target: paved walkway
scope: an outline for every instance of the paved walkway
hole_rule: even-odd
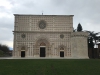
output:
[[[23,57],[19,58],[15,57],[0,57],[0,59],[69,59],[67,58],[51,58],[43,57],[35,58],[29,57],[25,58]]]
[[[18,57],[20,58],[16,57],[0,57],[0,59],[82,59],[82,58],[67,58],[61,57],[62,58],[57,58],[51,57],[53,58],[47,57],[40,57],[36,58],[35,56],[35,58],[31,57]],[[85,59],[84,57],[83,60],[84,59]],[[88,58],[86,58],[86,59],[87,59]]]

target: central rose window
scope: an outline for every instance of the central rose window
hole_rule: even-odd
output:
[[[45,21],[40,21],[39,24],[39,28],[42,29],[46,28],[46,24]]]

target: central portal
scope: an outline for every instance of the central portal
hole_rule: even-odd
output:
[[[60,51],[60,57],[64,57],[64,51]]]
[[[45,57],[46,56],[45,53],[45,47],[40,47],[40,57]]]
[[[21,51],[21,57],[25,57],[25,51]]]

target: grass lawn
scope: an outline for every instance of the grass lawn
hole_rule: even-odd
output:
[[[0,75],[100,75],[100,60],[98,59],[89,59],[85,60],[85,59],[80,60],[78,59],[79,60],[73,59],[10,59],[8,60],[0,60]]]

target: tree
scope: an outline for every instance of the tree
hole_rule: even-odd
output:
[[[80,32],[83,30],[81,24],[79,23],[77,27],[77,31]]]
[[[100,32],[96,33],[93,31],[86,31],[89,33],[88,37],[89,39],[92,38],[94,42],[95,46],[100,40],[100,35],[99,37]]]
[[[73,28],[73,32],[76,32],[76,29]]]
[[[0,56],[3,56],[4,53],[1,49],[0,52]]]
[[[91,37],[89,38],[88,36],[88,49],[89,53],[88,51],[89,58],[94,58],[94,47],[93,38]]]
[[[1,45],[0,43],[0,56],[8,56],[9,54],[9,50],[8,46],[4,45]]]
[[[92,38],[88,38],[88,47],[90,48],[94,48],[93,38],[91,37]]]
[[[95,46],[96,46],[97,49],[97,44],[100,40],[100,35],[99,37],[100,32],[95,33],[94,31],[86,31],[84,32],[88,32],[88,48],[89,54],[89,58],[96,58],[95,55],[94,45]]]

